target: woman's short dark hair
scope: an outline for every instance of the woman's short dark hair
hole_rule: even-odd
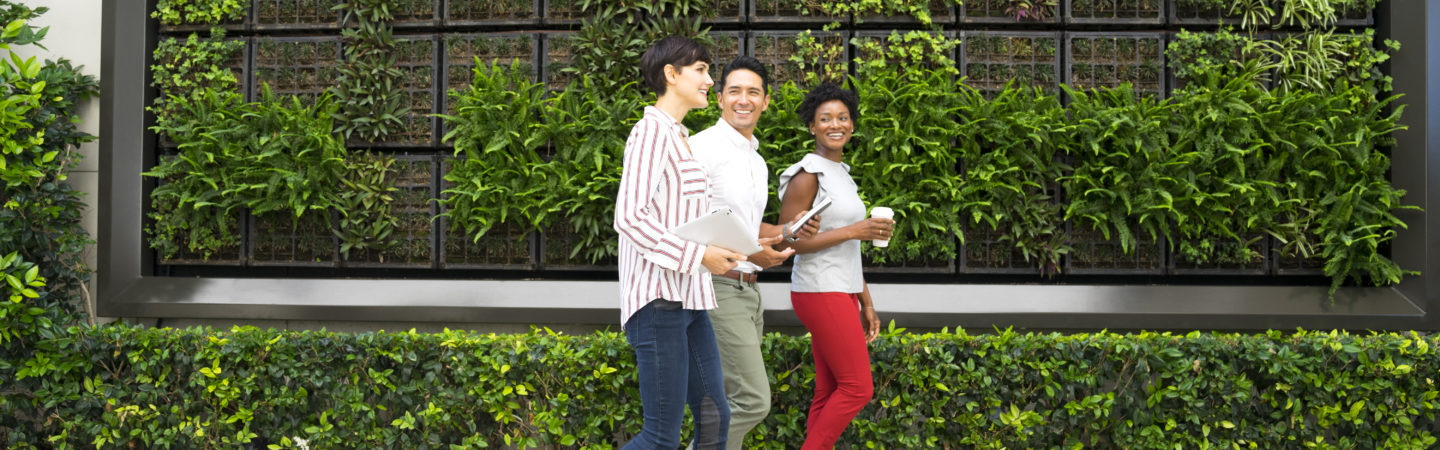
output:
[[[849,110],[851,122],[855,123],[859,121],[858,108],[858,97],[854,92],[827,82],[819,85],[809,91],[805,96],[797,111],[804,124],[808,126],[814,119],[818,107],[827,102],[837,100],[841,101]]]
[[[720,90],[723,91],[728,80],[728,75],[734,71],[739,70],[747,70],[756,74],[761,80],[764,93],[768,94],[769,90],[768,70],[760,61],[753,57],[749,56],[741,55],[725,66],[720,79],[718,81]]]
[[[642,74],[645,84],[658,95],[664,95],[666,91],[666,80],[664,70],[665,65],[673,65],[677,70],[700,61],[710,63],[710,56],[706,48],[690,38],[682,36],[668,36],[654,43],[642,56],[640,62]]]

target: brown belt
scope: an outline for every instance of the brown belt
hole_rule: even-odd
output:
[[[730,270],[720,275],[729,278],[734,279],[741,282],[753,284],[757,282],[758,274],[754,273],[747,273],[736,270]]]

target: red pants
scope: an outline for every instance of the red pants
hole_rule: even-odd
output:
[[[813,293],[791,292],[793,310],[810,333],[815,367],[815,395],[807,421],[807,435],[802,449],[832,449],[842,432],[873,396],[873,384],[867,347],[861,322],[857,295],[837,292]]]

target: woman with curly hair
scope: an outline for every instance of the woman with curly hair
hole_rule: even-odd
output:
[[[810,334],[815,368],[815,394],[807,420],[807,435],[803,449],[831,449],[845,428],[872,397],[873,387],[867,344],[877,336],[880,326],[861,267],[860,240],[889,240],[894,222],[890,219],[866,218],[866,208],[858,194],[858,187],[844,162],[844,148],[851,138],[858,115],[858,98],[854,92],[826,83],[808,92],[797,112],[815,138],[815,150],[781,173],[779,191],[782,202],[780,217],[784,220],[793,220],[819,200],[827,198],[832,202],[821,218],[819,232],[814,237],[791,244],[796,251],[791,287],[792,308]]]

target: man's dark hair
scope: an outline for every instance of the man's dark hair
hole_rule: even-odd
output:
[[[741,55],[725,66],[722,72],[720,80],[718,80],[720,90],[722,93],[728,81],[728,75],[737,70],[747,70],[756,74],[761,80],[764,94],[769,94],[768,69],[758,60],[750,56]]]
[[[641,71],[645,84],[658,95],[664,95],[667,89],[664,69],[665,65],[673,65],[677,71],[698,61],[710,63],[710,56],[706,48],[690,38],[682,36],[668,36],[654,43],[642,56],[640,61]]]
[[[805,96],[797,111],[803,123],[807,126],[812,122],[819,106],[832,100],[840,100],[849,110],[851,122],[855,123],[859,121],[858,108],[858,96],[854,92],[827,82],[819,85],[809,91]]]

